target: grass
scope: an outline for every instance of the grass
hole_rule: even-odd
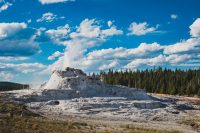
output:
[[[172,130],[173,131],[165,130],[158,129],[152,128],[146,128],[140,127],[136,127],[133,125],[125,125],[125,131],[128,130],[128,132],[135,133],[180,133],[180,131]],[[123,125],[122,127],[124,127]]]
[[[192,128],[197,130],[200,131],[200,119],[186,119],[181,121],[178,123],[188,125],[192,127]]]
[[[129,133],[178,133],[178,131],[174,131],[160,130],[156,129],[139,127],[135,127],[131,125],[126,125],[115,128],[112,128],[108,126],[97,125],[93,124],[89,124],[84,122],[70,121],[64,121],[52,120],[45,118],[33,113],[26,109],[25,105],[21,105],[11,102],[4,102],[0,100],[0,133],[81,133],[86,133],[90,132],[101,133],[124,132]],[[101,128],[98,127],[101,126]]]

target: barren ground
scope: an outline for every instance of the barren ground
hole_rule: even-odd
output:
[[[9,101],[5,101],[5,98],[3,102],[1,99],[0,106],[0,132],[4,133],[7,132],[17,132],[22,133],[20,132],[29,133],[33,132],[50,133],[54,133],[61,132],[59,133],[76,132],[98,132],[105,133],[112,132],[143,133],[155,133],[153,132],[162,133],[173,133],[180,132],[191,133],[200,132],[200,110],[190,110],[186,112],[187,115],[176,121],[171,120],[169,121],[161,120],[157,119],[151,120],[136,121],[127,119],[118,119],[112,118],[114,119],[99,117],[89,117],[70,115],[56,115],[36,114],[31,111],[26,107]],[[153,94],[153,95],[165,97],[174,99],[175,98],[182,101],[188,100],[196,105],[200,105],[200,99],[196,98],[192,98],[176,97],[167,95],[163,95]]]

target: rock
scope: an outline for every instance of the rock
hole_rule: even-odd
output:
[[[195,108],[191,105],[186,103],[184,104],[180,104],[176,105],[175,109],[176,108],[178,110],[194,110]]]
[[[162,108],[166,107],[166,105],[158,101],[150,101],[146,102],[145,101],[141,102],[135,102],[134,105],[136,108],[145,109],[149,109]]]
[[[142,100],[148,100],[152,99],[145,91],[140,89],[130,88],[123,86],[119,86],[109,85],[104,83],[100,81],[100,79],[94,77],[88,76],[82,71],[78,69],[71,68],[67,67],[65,71],[54,71],[50,79],[45,85],[41,87],[41,90],[45,90],[41,93],[47,98],[49,96],[54,98],[55,100],[59,100],[59,98],[64,99],[74,98],[83,97],[102,97],[106,96],[107,97],[111,96],[116,97],[125,97],[129,99]]]
[[[60,102],[58,101],[49,101],[49,103],[48,101],[46,105],[59,105]]]

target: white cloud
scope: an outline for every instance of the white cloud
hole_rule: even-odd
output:
[[[67,39],[69,37],[68,33],[70,32],[70,28],[68,24],[64,25],[66,26],[60,26],[56,28],[58,29],[52,29],[48,30],[45,32],[50,38],[55,43],[64,45],[64,44],[63,40]]]
[[[147,65],[151,66],[160,65],[164,62],[165,62],[165,56],[161,55],[159,55],[159,56],[151,58],[147,58],[143,59],[144,58],[140,59],[136,59],[132,61],[125,66],[125,68],[136,68],[143,65]]]
[[[123,31],[122,30],[118,30],[115,26],[111,26],[110,29],[108,29],[102,30],[102,35],[106,36],[106,37],[115,35],[119,35],[123,34]]]
[[[200,18],[198,18],[192,23],[194,24],[190,25],[189,29],[190,27],[190,35],[193,37],[200,37]]]
[[[1,7],[0,5],[0,12],[7,10],[11,5],[12,7],[12,3],[6,2],[5,1]]]
[[[99,25],[100,22],[94,19],[88,20],[90,19],[86,19],[81,22],[79,27],[78,27],[76,32],[71,33],[70,36],[72,38],[82,37],[87,38],[95,38],[104,39],[110,36],[123,34],[123,31],[119,30],[116,29],[116,26],[109,27],[109,29],[101,29],[101,25]]]
[[[181,54],[183,55],[177,54],[171,54],[173,55],[168,55],[170,56],[166,57],[166,61],[171,65],[175,64],[176,65],[184,62],[190,59],[191,57],[192,59],[192,55],[186,54]]]
[[[132,61],[125,66],[125,68],[136,68],[142,66],[155,66],[170,65],[177,65],[184,62],[192,57],[190,56],[192,55],[179,55],[175,54],[177,55],[171,55],[167,56],[165,55],[160,55],[156,57],[150,58],[148,58],[136,59]]]
[[[62,56],[64,54],[58,51],[57,51],[55,52],[50,56],[49,55],[48,60],[53,60],[57,58],[58,57]]]
[[[114,61],[110,61],[112,62],[108,64],[104,64],[98,68],[100,69],[98,70],[106,70],[114,68],[119,64],[117,60],[112,60]]]
[[[11,73],[9,73],[7,72],[1,71],[0,74],[0,78],[4,79],[3,80],[9,81],[15,76]]]
[[[96,19],[88,20],[90,19],[86,19],[81,22],[79,27],[77,28],[76,32],[71,33],[70,36],[72,38],[83,37],[88,38],[92,38],[99,37],[100,35],[100,26],[97,24],[100,22],[96,21],[94,20]]]
[[[176,14],[172,14],[170,15],[171,19],[177,19],[178,17],[178,15]]]
[[[40,51],[39,44],[40,43],[38,40],[40,35],[39,34],[39,30],[41,29],[36,29],[28,27],[26,23],[18,23],[15,22],[11,23],[0,23],[0,56],[22,56],[29,56],[39,52]]]
[[[37,79],[41,77],[38,77],[38,74],[45,69],[46,69],[46,66],[40,63],[17,63],[19,64],[11,63],[4,63],[0,62],[0,79],[9,80],[16,79],[14,80],[19,79],[23,78],[21,79],[25,78],[20,76],[23,75],[28,77],[26,78],[32,77],[33,80],[35,77],[33,76],[36,76],[36,80]],[[27,80],[23,81],[26,82],[26,81]]]
[[[90,19],[84,19],[77,28],[75,32],[70,33],[70,40],[65,41],[65,45],[67,46],[64,57],[65,57],[63,68],[68,66],[73,67],[78,67],[80,63],[80,59],[81,61],[84,57],[84,55],[87,50],[88,49],[92,47],[97,46],[101,44],[106,41],[107,38],[112,36],[117,35],[123,34],[123,32],[122,31],[117,29],[114,25],[112,26],[108,29],[102,29],[102,27],[98,21],[94,19],[88,20]]]
[[[164,52],[166,54],[171,54],[182,53],[186,53],[190,52],[191,53],[195,52],[199,52],[200,48],[199,50],[200,42],[200,38],[191,38],[187,40],[184,40],[180,42],[170,45],[169,45],[165,47]]]
[[[23,63],[19,64],[9,63],[0,63],[0,71],[6,71],[14,73],[16,72],[17,73],[22,73],[26,74],[29,73],[38,72],[46,68],[46,66],[42,64],[38,63]]]
[[[39,43],[36,41],[34,40],[37,38],[34,38],[36,30],[32,28],[28,28],[26,23],[21,23],[13,22],[11,23],[0,23],[0,56],[29,56],[39,52]]]
[[[113,23],[110,19],[107,23],[108,27],[111,27]]]
[[[5,62],[12,61],[20,61],[29,59],[29,57],[20,57],[6,56],[0,56],[0,62],[7,61]]]
[[[41,2],[43,4],[50,4],[57,3],[68,2],[72,2],[76,0],[39,0],[39,2]]]
[[[164,54],[168,54],[185,53],[199,53],[200,49],[199,46],[200,48],[200,18],[197,18],[189,28],[190,28],[190,32],[191,38],[187,39],[188,40],[183,40],[174,44],[169,45],[165,47],[164,52]]]
[[[148,33],[152,33],[156,31],[157,27],[158,26],[154,27],[148,27],[150,26],[146,23],[148,22],[138,23],[134,22],[132,23],[131,23],[128,29],[128,30],[131,32],[127,34],[130,35],[135,35],[139,36],[144,35]]]
[[[132,61],[139,58],[144,59],[142,58],[152,57],[152,58],[158,55],[159,55],[160,52],[161,54],[164,47],[159,45],[158,43],[147,44],[145,43],[141,43],[138,47],[129,49],[121,47],[117,48],[112,48],[97,50],[90,52],[85,56],[82,63],[81,63],[83,68],[87,70],[92,71],[106,70],[111,68],[118,69],[122,68],[128,64]]]
[[[18,23],[12,22],[14,23],[0,23],[0,39],[2,39],[10,36],[26,28],[27,28],[27,24],[25,23]]]
[[[31,23],[32,21],[32,19],[28,19],[27,22],[27,23]]]
[[[64,55],[59,58],[55,63],[49,66],[48,70],[57,68],[55,69],[63,69],[68,66],[71,67],[79,68],[84,67],[84,65],[80,66],[82,63],[85,64],[84,59],[86,51],[90,48],[100,45],[108,39],[108,37],[112,37],[111,36],[123,34],[123,31],[119,30],[113,25],[107,29],[103,29],[103,27],[104,26],[100,25],[100,22],[94,19],[88,20],[90,19],[86,19],[81,22],[79,26],[76,27],[75,31],[70,31],[68,27],[65,32],[61,32],[58,30],[63,28],[59,27],[55,30],[51,30],[52,34],[48,34],[51,32],[47,30],[47,34],[55,41],[53,42],[58,42],[58,44],[62,44],[67,47],[66,48]],[[60,66],[62,63],[63,68]]]
[[[88,54],[88,59],[95,60],[100,58],[107,59],[116,59],[114,58],[121,59],[127,59],[127,60],[131,58],[132,59],[140,57],[145,57],[153,55],[153,54],[158,52],[164,48],[164,47],[159,45],[159,44],[155,42],[151,44],[143,43],[142,43],[136,48],[131,48],[129,49],[121,47],[113,49],[113,48],[97,50],[93,51],[89,53]]]
[[[128,53],[138,55],[148,55],[150,53],[151,54],[159,51],[163,49],[163,46],[162,46],[156,42],[152,43],[153,44],[142,43],[139,45],[140,46],[134,49],[130,49],[128,52]]]
[[[121,68],[129,68],[136,69],[140,67],[159,66],[175,66],[179,67],[188,65],[189,66],[197,66],[200,62],[200,57],[199,53],[200,49],[200,37],[192,37],[186,40],[181,41],[173,44],[167,45],[161,45],[156,42],[149,44],[145,43],[141,43],[138,47],[134,48],[126,48],[122,47],[102,49],[98,50],[94,50],[90,52],[88,52],[90,48],[96,47],[108,40],[111,36],[123,34],[123,31],[119,30],[112,23],[108,24],[109,29],[105,29],[100,23],[101,22],[94,19],[84,19],[77,28],[72,28],[63,34],[57,36],[52,34],[54,40],[59,40],[59,43],[65,45],[66,49],[64,53],[64,56],[60,56],[57,61],[48,67],[45,71],[49,71],[57,69],[63,69],[67,66],[72,67],[79,68],[89,72],[89,71],[93,71],[106,70],[112,68],[117,70]],[[190,62],[195,59],[195,62]],[[59,28],[55,30],[56,33]],[[63,66],[63,68],[60,67]]]
[[[44,13],[41,18],[40,18],[35,21],[40,22],[51,22],[58,19],[64,19],[65,17],[64,16],[60,17],[59,17],[56,15],[50,12],[46,12],[48,13]]]
[[[15,40],[6,40],[0,41],[0,56],[28,56],[33,55],[39,52],[40,48],[39,50],[39,43],[34,41],[35,40],[29,39],[17,39]]]

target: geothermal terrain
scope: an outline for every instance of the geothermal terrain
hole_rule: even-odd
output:
[[[143,90],[134,88],[130,88],[122,86],[116,86],[105,84],[99,79],[87,75],[79,69],[67,68],[65,71],[54,71],[49,81],[36,88],[3,92],[1,96],[4,101],[13,101],[18,104],[25,105],[26,110],[50,120],[56,120],[64,122],[71,120],[86,123],[86,128],[83,123],[76,131],[89,132],[183,132],[187,133],[200,132],[200,101],[199,99],[174,96],[148,94]],[[89,124],[90,130],[86,130],[88,125]],[[136,126],[138,130],[134,130]]]

